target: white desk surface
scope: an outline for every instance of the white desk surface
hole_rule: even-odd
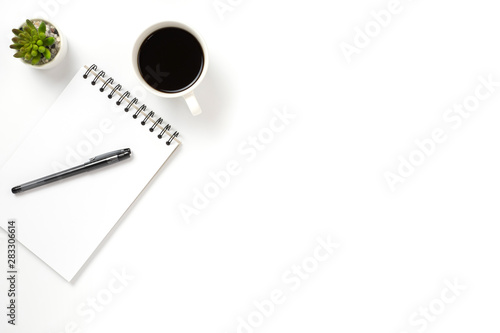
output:
[[[73,281],[68,283],[21,246],[18,253],[19,266],[17,328],[6,323],[7,281],[0,278],[0,332],[228,332],[448,332],[499,331],[499,257],[500,119],[500,52],[498,6],[493,1],[370,1],[200,0],[140,1],[134,5],[121,1],[29,0],[2,2],[0,66],[0,163],[4,163],[17,145],[82,65],[95,63],[125,86],[142,91],[131,70],[131,48],[137,34],[156,21],[172,19],[189,23],[204,36],[210,51],[210,68],[197,93],[205,113],[193,119],[182,100],[164,100],[148,94],[143,99],[181,131],[182,146]],[[35,71],[12,58],[10,29],[26,18],[44,13],[66,34],[70,45],[66,61],[53,71]],[[211,185],[211,174],[228,168],[237,170],[222,188]],[[0,276],[6,276],[6,236],[0,232]],[[317,238],[337,240],[341,245],[330,253],[319,247]],[[199,209],[188,220],[179,212],[195,200]],[[393,192],[384,177],[388,171],[400,177]],[[293,115],[286,121],[275,119],[275,111]],[[196,191],[210,190],[212,198],[201,200]],[[416,162],[416,167],[400,166],[400,158]],[[371,29],[367,38],[357,30]],[[428,143],[420,149],[415,142]]]

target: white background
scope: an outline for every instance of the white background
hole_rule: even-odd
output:
[[[134,4],[121,1],[33,0],[15,2],[2,0],[2,19],[0,23],[0,100],[0,163],[4,163],[22,139],[82,65],[95,63],[126,87],[141,89],[131,70],[131,50],[136,35],[157,21],[172,19],[189,23],[203,35],[210,50],[210,70],[197,92],[204,114],[193,119],[182,100],[163,100],[148,94],[142,99],[181,131],[182,146],[73,281],[68,283],[22,247],[19,252],[18,327],[7,326],[5,310],[0,310],[0,332],[238,332],[447,332],[498,331],[499,287],[498,201],[500,184],[499,87],[455,130],[442,118],[447,109],[473,95],[482,75],[500,81],[500,52],[498,7],[494,1],[401,0],[400,9],[371,41],[348,61],[340,49],[341,42],[353,44],[357,31],[374,20],[369,12],[386,9],[391,1],[338,1],[232,0],[232,10],[219,15],[211,0],[139,1]],[[10,28],[43,11],[69,39],[68,59],[57,68],[44,72],[26,67],[12,57]],[[407,159],[417,148],[415,140],[429,139],[434,128],[444,129],[448,138],[392,192],[383,175],[387,172],[397,172],[399,155]],[[191,205],[196,193],[212,181],[208,173],[221,171],[231,159],[240,162],[241,172],[188,221],[180,212],[182,205]],[[237,148],[268,126],[277,108],[297,116],[249,162]],[[331,238],[342,244],[305,279],[296,291],[284,278],[293,265],[310,263],[319,238]],[[264,318],[253,303],[265,301],[275,289],[285,293],[284,301]],[[118,286],[113,275],[123,271],[132,278],[121,291],[111,295],[108,285]],[[447,305],[439,298],[453,296],[446,281],[467,287]],[[0,233],[0,268],[6,272],[5,233]],[[7,281],[0,279],[0,305],[6,304]],[[436,315],[424,321],[417,313],[431,306]],[[248,320],[253,314],[255,327],[240,328],[239,317]],[[94,298],[107,303],[93,311],[89,305]],[[19,223],[19,233],[29,232]]]

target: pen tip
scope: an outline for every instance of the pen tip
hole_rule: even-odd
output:
[[[17,187],[12,188],[12,193],[13,193],[15,194],[20,192],[21,191],[21,187],[19,186],[15,186]]]

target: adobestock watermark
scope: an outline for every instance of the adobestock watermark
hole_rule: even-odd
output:
[[[238,144],[236,151],[238,157],[228,160],[222,170],[212,171],[208,173],[208,180],[202,185],[193,189],[193,195],[189,204],[181,203],[178,206],[179,211],[185,223],[190,223],[193,216],[198,216],[204,210],[210,206],[212,200],[218,197],[222,191],[230,185],[232,178],[241,174],[244,169],[244,165],[252,162],[258,157],[259,153],[266,149],[276,138],[276,137],[286,129],[296,117],[296,114],[290,112],[286,106],[280,109],[277,108],[273,109],[273,115],[270,119],[267,126],[260,129],[253,135],[247,137]]]
[[[169,76],[170,76],[170,72],[162,71],[161,68],[161,64],[157,63],[154,69],[150,64],[145,67],[145,72],[143,76],[144,80],[151,86],[154,88],[158,88],[159,85]]]
[[[363,27],[357,26],[354,27],[354,35],[352,38],[352,42],[348,42],[342,41],[339,46],[348,64],[352,62],[353,56],[358,55],[371,44],[371,42],[381,34],[383,30],[389,27],[393,21],[394,17],[402,13],[405,7],[401,0],[389,0],[385,9],[375,10],[371,10],[369,20],[365,23]],[[410,2],[413,0],[405,0]]]
[[[422,166],[438,149],[439,145],[447,141],[449,137],[450,130],[456,131],[462,127],[465,120],[470,118],[479,108],[481,103],[491,98],[497,91],[500,86],[500,81],[495,81],[492,73],[487,76],[478,76],[479,83],[471,94],[465,97],[461,102],[457,103],[445,110],[442,116],[442,120],[445,126],[438,126],[432,129],[429,135],[425,138],[414,140],[415,146],[406,156],[402,155],[398,156],[397,166],[394,171],[386,171],[383,176],[389,188],[392,192],[396,191],[398,185],[406,182],[408,178],[415,174],[417,168]]]
[[[88,159],[94,156],[106,152],[99,150],[99,146],[110,138],[118,125],[115,123],[121,121],[126,118],[131,118],[130,112],[125,112],[124,109],[130,101],[127,98],[119,105],[110,100],[105,111],[102,112],[102,118],[95,122],[93,127],[82,129],[79,134],[79,140],[74,144],[66,144],[64,149],[65,151],[64,158],[60,160],[53,160],[50,165],[54,172],[58,172],[88,161]],[[145,101],[148,95],[145,88],[141,86],[136,86],[129,91],[131,96],[135,96],[138,100]],[[96,94],[102,93],[104,99],[107,91],[113,88],[108,85],[102,92],[96,87]],[[119,114],[119,117],[110,117],[114,114]]]
[[[310,279],[318,270],[321,264],[329,260],[340,246],[338,242],[333,240],[331,236],[316,237],[316,245],[312,253],[292,265],[281,274],[281,281],[284,286],[273,289],[269,294],[269,296],[261,300],[256,300],[252,303],[254,310],[243,316],[238,316],[236,327],[232,332],[241,333],[253,333],[267,321],[275,312],[278,307],[284,305],[291,295],[300,289],[304,282]]]
[[[44,19],[49,21],[60,13],[61,6],[65,5],[69,3],[74,0],[39,0],[37,3],[41,10],[33,13],[31,17]]]
[[[86,326],[92,322],[112,304],[113,300],[129,286],[129,283],[135,279],[135,277],[127,273],[124,267],[120,271],[113,269],[111,272],[112,277],[103,288],[95,292],[93,296],[88,297],[77,306],[75,312],[79,319],[68,322],[61,330],[54,332],[55,333],[83,333]]]
[[[82,139],[78,143],[73,146],[67,145],[65,147],[66,152],[64,161],[52,161],[51,166],[54,171],[58,172],[88,160],[84,157],[91,157],[94,152],[96,147],[100,146],[104,141],[106,137],[110,137],[114,130],[115,126],[110,118],[102,118],[95,128],[81,130]]]
[[[457,277],[452,280],[444,280],[445,287],[442,289],[438,296],[421,306],[409,316],[408,321],[409,328],[400,331],[397,333],[413,333],[415,332],[422,333],[428,330],[430,326],[438,320],[449,308],[454,303],[455,303],[462,294],[468,287],[459,282]]]
[[[223,21],[226,14],[226,13],[234,11],[235,9],[243,3],[243,0],[214,0],[212,4],[213,7],[219,18]]]

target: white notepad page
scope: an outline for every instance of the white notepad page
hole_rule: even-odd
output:
[[[149,130],[153,124],[149,119],[145,125],[140,125],[145,117],[142,113],[136,120],[132,117],[136,110],[132,108],[129,112],[124,112],[125,100],[120,106],[116,106],[117,95],[111,100],[106,97],[112,88],[108,87],[103,93],[98,90],[103,84],[99,80],[95,86],[91,85],[93,75],[83,79],[86,69],[82,68],[28,136],[0,171],[0,226],[6,230],[8,219],[15,219],[18,226],[17,239],[26,247],[68,281],[73,278],[104,238],[162,166],[180,143],[174,139],[170,145],[165,145],[170,135],[165,134],[162,140],[157,137],[161,129],[157,127],[152,134]],[[122,148],[130,148],[132,152],[131,158],[108,166],[15,195],[11,191],[12,187],[88,161],[91,157]]]

